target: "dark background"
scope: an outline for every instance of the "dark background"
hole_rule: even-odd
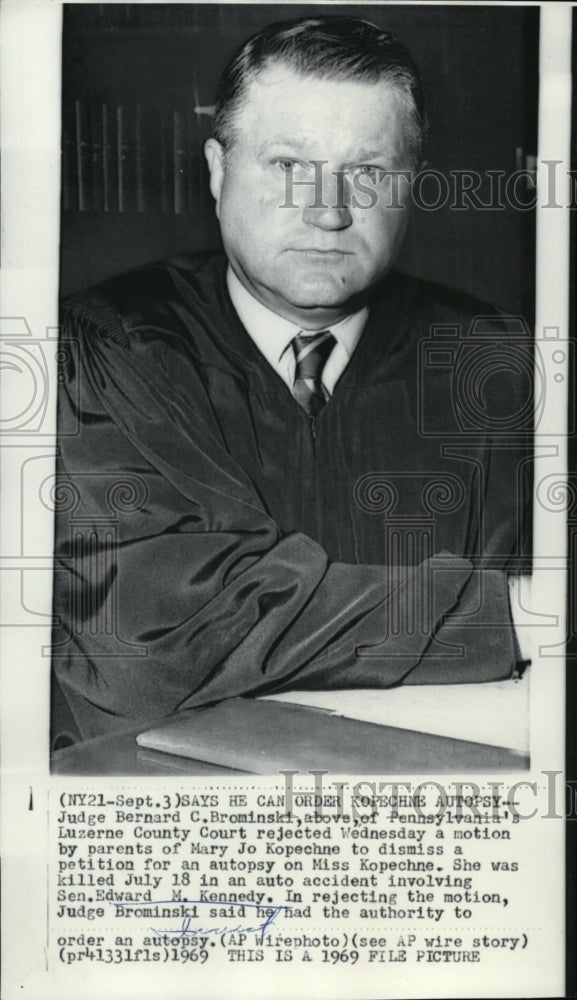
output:
[[[64,8],[63,77],[61,291],[65,295],[144,262],[184,251],[212,251],[220,246],[202,147],[211,130],[211,116],[193,109],[213,106],[219,73],[241,42],[263,25],[288,17],[326,12],[364,16],[393,32],[410,50],[424,78],[432,135],[426,151],[427,167],[447,174],[450,169],[512,172],[537,150],[538,8],[518,6],[396,6],[264,4],[68,4]],[[447,207],[433,211],[415,210],[399,268],[469,292],[532,321],[534,306],[534,212],[515,209],[454,211]],[[423,188],[423,196],[434,202],[437,192],[434,186]],[[478,192],[484,201],[489,200],[487,185]],[[521,184],[520,197],[532,197]]]

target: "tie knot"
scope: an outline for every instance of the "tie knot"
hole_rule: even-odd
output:
[[[327,400],[328,394],[322,383],[321,377],[325,365],[336,341],[332,333],[327,330],[312,334],[299,333],[291,341],[295,359],[295,378],[293,388],[293,395],[299,404],[311,417],[315,417]]]
[[[335,343],[335,338],[330,331],[326,330],[311,334],[298,333],[292,340],[292,344],[295,360],[295,379],[305,378],[309,379],[320,380],[321,374]]]

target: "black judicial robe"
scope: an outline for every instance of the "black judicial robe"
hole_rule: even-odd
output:
[[[332,397],[313,424],[254,345],[238,319],[225,287],[226,260],[183,257],[142,268],[69,300],[64,311],[59,398],[59,454],[55,489],[56,539],[54,669],[85,737],[223,698],[299,688],[385,687],[398,684],[480,681],[510,676],[517,650],[509,616],[506,570],[519,562],[525,525],[523,484],[531,409],[529,345],[516,327],[460,295],[393,273],[374,294],[368,325]]]

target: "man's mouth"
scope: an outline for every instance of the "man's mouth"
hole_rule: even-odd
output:
[[[352,254],[350,253],[352,252],[334,248],[324,249],[309,247],[305,247],[301,248],[290,248],[292,253],[293,252],[299,253],[314,257],[325,258],[334,258]]]

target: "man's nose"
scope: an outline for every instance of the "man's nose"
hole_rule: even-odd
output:
[[[350,209],[350,194],[348,181],[342,172],[336,171],[322,176],[322,185],[317,186],[314,199],[303,208],[303,220],[307,225],[326,230],[340,230],[348,228],[352,223],[353,219]]]

